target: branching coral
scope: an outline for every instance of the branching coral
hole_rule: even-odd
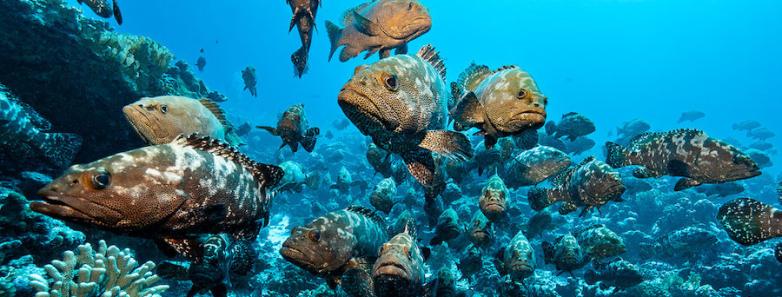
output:
[[[153,271],[155,266],[154,262],[149,261],[141,265],[132,257],[132,252],[128,249],[121,250],[115,246],[107,246],[106,242],[101,240],[98,245],[98,249],[94,250],[90,244],[79,245],[77,254],[72,251],[66,251],[62,260],[53,260],[51,264],[43,266],[50,279],[38,274],[31,275],[31,284],[38,292],[35,297],[89,297],[93,296],[110,297],[154,297],[168,289],[168,285],[155,285],[160,279]]]

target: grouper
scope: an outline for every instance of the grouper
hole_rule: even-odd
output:
[[[229,145],[207,137],[195,135],[181,136],[170,143],[145,147],[114,155],[86,164],[72,166],[61,176],[40,190],[39,194],[44,197],[44,201],[31,203],[30,207],[34,211],[65,220],[89,224],[113,231],[156,239],[160,247],[170,255],[177,253],[193,259],[200,259],[198,237],[203,234],[226,233],[237,239],[254,239],[262,227],[268,225],[271,197],[267,189],[276,185],[283,175],[283,170],[276,166],[256,163]]]

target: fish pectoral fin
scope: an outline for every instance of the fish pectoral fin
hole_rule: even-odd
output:
[[[656,177],[660,175],[645,167],[640,167],[635,169],[634,168],[632,175],[637,178],[641,179],[646,178]]]
[[[408,52],[408,45],[409,44],[405,43],[396,48],[395,53],[396,55],[400,55],[407,54]]]
[[[427,132],[419,145],[420,148],[435,152],[449,158],[465,161],[473,156],[472,146],[468,138],[464,134],[456,132],[444,130],[432,130]]]
[[[384,48],[382,49],[381,49],[379,54],[381,59],[383,59],[389,57],[390,57],[391,53],[391,49]]]
[[[473,92],[469,92],[462,97],[454,108],[450,112],[450,116],[463,127],[479,126],[486,122],[485,117],[485,110],[483,106],[479,101],[476,94]]]
[[[558,210],[561,215],[564,215],[572,212],[576,210],[577,210],[577,205],[574,203],[570,201],[567,201],[562,204]]]
[[[445,189],[445,183],[441,174],[437,172],[435,161],[430,151],[420,148],[403,153],[402,157],[410,173],[425,189],[427,198],[434,198]]]
[[[122,25],[123,23],[123,17],[119,7],[118,0],[113,0],[113,13],[118,25]]]
[[[684,190],[701,185],[702,183],[703,182],[690,178],[686,178],[686,177],[678,180],[674,188],[674,191],[680,191]]]
[[[354,9],[353,14],[353,20],[354,20],[353,24],[356,29],[360,32],[366,35],[371,36],[376,36],[382,34],[382,29],[375,23],[365,17],[361,15],[356,11]]]
[[[279,134],[276,128],[268,126],[256,126],[256,128],[268,131],[270,133],[275,136],[279,136]]]
[[[203,256],[202,252],[203,252],[197,239],[184,237],[182,238],[164,237],[156,240],[156,243],[161,250],[168,256],[173,256],[180,255],[192,261],[200,262]]]

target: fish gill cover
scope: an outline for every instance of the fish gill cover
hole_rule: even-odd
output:
[[[485,1],[462,5],[434,0],[236,1],[0,0],[0,137],[0,296],[765,296],[782,296],[782,176],[779,172],[778,72],[782,47],[782,3],[770,1],[586,1],[564,3],[544,1]]]

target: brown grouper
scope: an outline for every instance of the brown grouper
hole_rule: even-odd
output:
[[[761,174],[759,167],[751,158],[736,147],[720,140],[710,137],[702,131],[687,129],[658,133],[645,133],[635,137],[626,148],[611,142],[606,143],[607,151],[607,163],[615,168],[634,165],[643,166],[634,171],[633,176],[640,178],[657,177],[665,175],[684,177],[675,184],[675,190],[679,191],[704,184],[715,184],[751,178]]]
[[[513,135],[520,135],[526,131],[535,130],[543,126],[546,120],[546,107],[548,99],[540,90],[530,74],[515,66],[505,66],[493,71],[484,65],[471,64],[469,68],[459,77],[459,81],[451,84],[453,100],[452,107],[450,112],[455,121],[455,128],[460,129],[479,128],[479,133],[485,136],[484,144],[488,149],[497,143],[498,138]]]
[[[294,66],[294,72],[299,78],[307,71],[308,56],[314,31],[316,27],[315,20],[318,8],[321,4],[321,0],[286,0],[292,11],[293,16],[290,21],[289,30],[290,31],[297,26],[302,45],[299,49],[292,54],[291,59]]]
[[[467,137],[460,133],[446,130],[447,115],[446,111],[447,97],[446,87],[444,82],[445,68],[437,52],[429,44],[420,50],[417,55],[396,55],[366,66],[359,66],[350,81],[345,84],[338,97],[338,102],[342,110],[362,134],[370,136],[376,145],[392,153],[401,155],[413,177],[427,189],[427,200],[430,201],[445,189],[445,185],[442,175],[435,167],[432,151],[456,159],[466,159],[472,157],[472,148]]]
[[[379,51],[381,58],[389,57],[391,49],[396,49],[398,54],[407,54],[407,44],[412,40],[426,33],[431,29],[432,21],[428,11],[421,3],[415,0],[378,0],[364,3],[345,12],[342,22],[344,28],[340,28],[334,23],[327,21],[326,25],[331,43],[331,48],[329,56],[329,61],[339,47],[345,46],[340,54],[340,60],[344,62],[356,56],[362,52],[367,51],[366,58]]]
[[[299,143],[308,152],[312,152],[316,146],[317,137],[320,133],[320,129],[315,127],[310,128],[308,123],[303,104],[295,104],[287,109],[282,115],[277,123],[277,127],[263,126],[257,126],[257,128],[265,130],[275,136],[281,137],[283,142],[280,147],[281,148],[288,145],[294,153],[298,151]]]
[[[420,249],[416,241],[416,234],[414,223],[407,225],[403,232],[396,235],[383,245],[380,251],[378,259],[375,261],[372,272],[375,296],[381,297],[388,296],[422,296],[424,293],[425,275],[424,262],[429,255],[429,249]]]
[[[343,274],[351,270],[360,270],[369,271],[379,249],[388,239],[385,221],[371,210],[356,206],[352,206],[346,209],[328,213],[316,219],[304,226],[294,228],[291,232],[291,236],[283,243],[280,253],[284,259],[313,274],[326,278],[330,286],[334,287],[341,283]],[[368,268],[366,263],[370,263]]]
[[[122,25],[123,21],[123,18],[119,7],[118,0],[77,0],[78,3],[82,4],[86,4],[96,14],[104,18],[109,18],[114,17],[119,25]],[[111,2],[111,5],[108,3]]]
[[[766,240],[782,236],[782,211],[766,203],[750,198],[740,198],[731,201],[720,207],[717,216],[719,222],[733,240],[743,245],[753,245]]]
[[[38,192],[46,200],[30,203],[31,210],[62,219],[94,225],[113,231],[154,238],[167,253],[177,252],[192,259],[200,258],[197,237],[202,234],[213,233],[226,233],[237,239],[252,239],[256,237],[260,229],[268,224],[271,199],[267,189],[276,185],[283,175],[283,171],[277,166],[256,163],[228,145],[209,138],[193,135],[180,137],[168,144],[145,147],[118,154],[87,164],[71,166],[64,174]]]

